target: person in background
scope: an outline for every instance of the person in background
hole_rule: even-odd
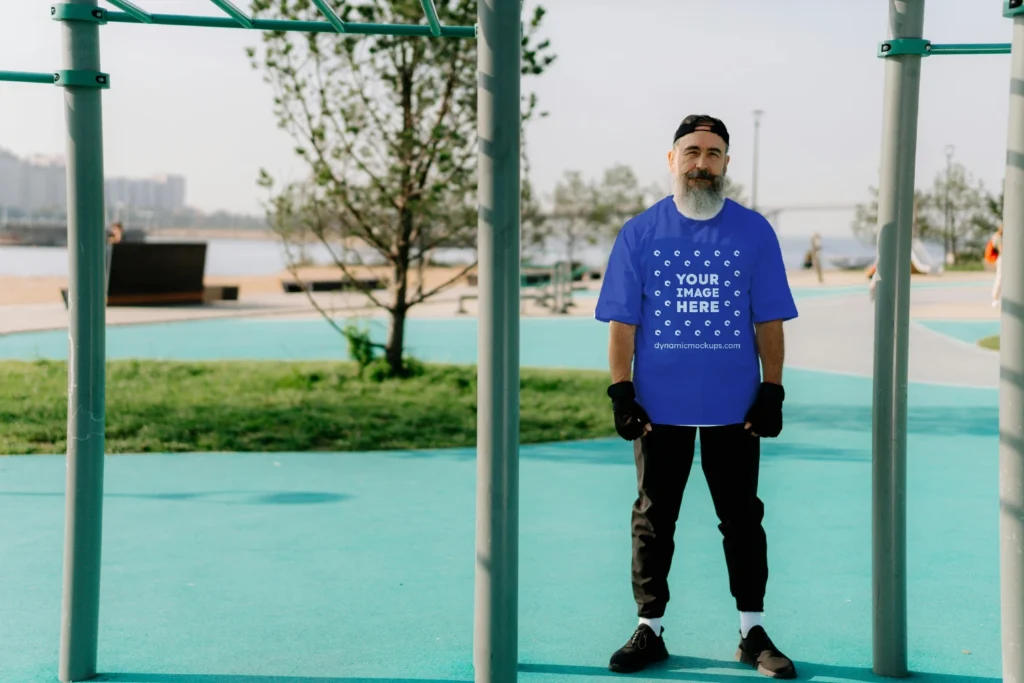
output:
[[[122,223],[118,222],[114,222],[107,234],[107,240],[108,244],[116,244],[121,242],[123,238],[124,232]]]
[[[991,241],[992,249],[995,259],[995,279],[991,295],[992,300],[991,304],[993,308],[999,308],[1001,303],[1001,294],[1002,258],[1001,254],[1002,250],[1002,244],[1003,226],[1001,223]]]

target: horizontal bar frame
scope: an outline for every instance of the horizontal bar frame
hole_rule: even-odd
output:
[[[375,24],[346,22],[344,33],[360,35],[385,35],[419,37],[431,37],[433,34],[429,26],[409,24]],[[339,33],[334,25],[325,21],[306,21],[284,20],[251,19],[251,29],[256,30],[276,32]],[[182,26],[244,29],[233,18],[202,16],[161,14],[151,14],[152,25]],[[476,26],[440,26],[440,37],[451,38],[476,38]],[[138,24],[145,23],[125,12],[110,11],[106,14],[108,23],[121,23]]]
[[[111,4],[136,18],[143,23],[152,23],[152,17],[148,12],[137,6],[128,0],[106,0]]]
[[[55,81],[55,72],[44,73],[26,72],[0,71],[0,82],[10,82],[33,83],[46,84],[53,85]]]
[[[917,55],[923,57],[934,55],[976,55],[1009,54],[1012,46],[1008,43],[973,43],[951,44],[936,44],[926,39],[909,39],[905,38],[884,41],[879,44],[877,56],[883,58],[905,55]]]
[[[440,37],[442,27],[439,20],[434,0],[421,0],[421,4],[431,30],[431,34],[435,37]]]
[[[347,25],[327,3],[327,0],[311,0],[317,8],[340,33],[347,33]]]
[[[1006,54],[1010,54],[1011,50],[1011,43],[994,43],[992,44],[932,44],[930,50],[930,54],[936,55]]]
[[[216,6],[231,17],[235,21],[243,27],[249,29],[253,28],[251,18],[243,12],[228,0],[211,0]]]

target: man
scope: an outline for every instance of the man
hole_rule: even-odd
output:
[[[612,671],[633,673],[668,657],[661,620],[669,599],[668,576],[674,549],[673,534],[700,430],[702,466],[720,523],[732,594],[740,614],[740,643],[735,657],[773,678],[793,678],[796,674],[793,663],[775,647],[760,622],[768,574],[765,532],[761,525],[764,509],[757,490],[761,437],[776,437],[782,430],[783,321],[797,317],[777,237],[765,217],[722,196],[728,161],[729,134],[722,121],[702,114],[686,117],[676,132],[668,158],[675,192],[623,225],[612,249],[596,309],[596,319],[610,323],[609,357],[612,380],[609,390],[618,435],[633,442],[639,492],[632,511],[632,586],[640,620],[632,638],[610,658]]]

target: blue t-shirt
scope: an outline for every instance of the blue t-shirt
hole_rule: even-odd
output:
[[[728,199],[718,215],[708,220],[692,220],[680,214],[671,195],[627,222],[618,234],[607,265],[595,314],[596,319],[637,325],[633,377],[638,401],[655,424],[686,425],[720,425],[742,423],[762,381],[753,324],[773,320],[789,320],[798,316],[787,278],[779,242],[770,223],[760,214]]]

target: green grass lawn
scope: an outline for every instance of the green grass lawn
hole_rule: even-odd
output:
[[[201,362],[110,361],[107,373],[106,447],[108,453],[236,451],[330,451],[462,447],[476,444],[476,367],[427,365],[422,375],[408,379],[379,381],[359,375],[356,364],[333,362]],[[537,443],[611,436],[615,434],[610,403],[606,396],[607,372],[524,369],[521,373],[521,443]],[[64,361],[0,362],[0,454],[64,453],[66,449],[67,371]]]
[[[987,349],[994,350],[999,350],[1000,346],[1000,339],[999,335],[992,335],[979,340],[978,344],[982,347]]]

